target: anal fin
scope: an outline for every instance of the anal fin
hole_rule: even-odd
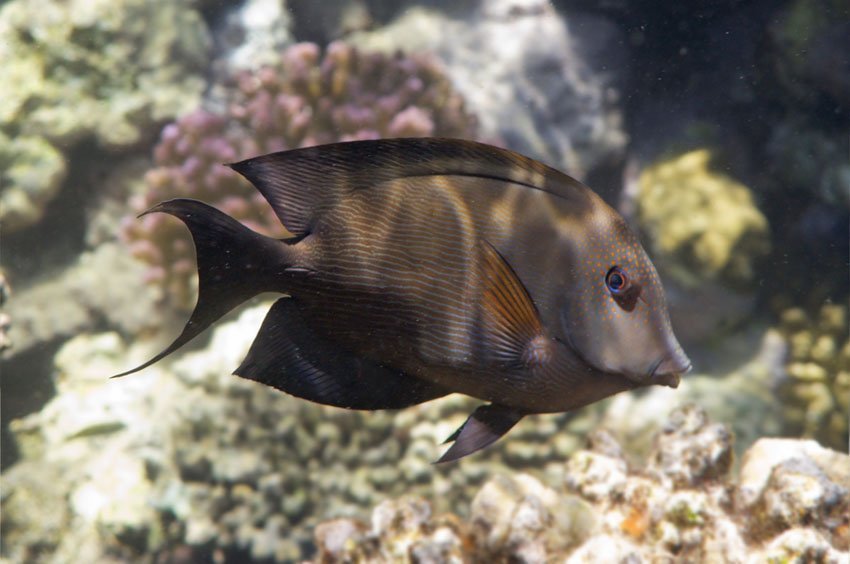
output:
[[[267,315],[247,356],[234,374],[274,387],[291,395],[326,405],[362,410],[397,409],[420,403],[446,395],[449,391],[430,383],[359,357],[339,348],[316,333],[305,320],[293,298],[281,298],[274,304]]]
[[[489,446],[510,430],[525,414],[515,409],[495,404],[479,406],[469,417],[464,424],[449,437],[446,442],[454,441],[452,445],[436,463],[442,463],[456,460]]]

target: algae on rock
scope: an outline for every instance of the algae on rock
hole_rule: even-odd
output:
[[[210,43],[207,27],[192,1],[144,0],[97,1],[13,0],[0,9],[0,89],[0,135],[27,141],[16,149],[17,171],[2,178],[10,193],[26,193],[34,210],[16,214],[6,229],[21,228],[39,219],[38,209],[56,193],[64,172],[62,160],[81,139],[94,138],[103,149],[120,149],[134,146],[152,134],[158,124],[197,105],[205,83],[202,73],[206,67]],[[40,169],[46,162],[52,166]]]

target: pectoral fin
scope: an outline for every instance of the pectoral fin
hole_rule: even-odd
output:
[[[537,309],[530,295],[516,273],[501,254],[488,241],[482,241],[480,248],[480,265],[479,270],[483,287],[482,299],[483,337],[485,350],[488,356],[503,364],[529,368],[546,363],[551,358],[554,342],[546,335]]]
[[[510,430],[525,414],[512,408],[494,404],[489,404],[477,408],[469,417],[464,424],[460,427],[448,438],[446,442],[455,442],[436,463],[441,463],[456,460],[486,447],[493,443]]]

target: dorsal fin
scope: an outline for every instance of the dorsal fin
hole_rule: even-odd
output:
[[[540,162],[508,150],[467,140],[443,138],[399,138],[336,143],[269,154],[228,165],[251,181],[269,202],[280,219],[291,233],[301,235],[309,231],[312,220],[327,197],[344,191],[368,188],[384,182],[402,178],[428,176],[473,176],[513,183],[549,193],[572,201],[577,213],[582,213],[588,204],[588,189],[578,181]]]

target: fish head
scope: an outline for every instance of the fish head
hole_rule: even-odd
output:
[[[561,311],[562,324],[569,344],[585,362],[604,372],[620,374],[642,385],[658,384],[676,387],[681,375],[689,371],[691,363],[673,333],[662,284],[654,266],[632,231],[618,213],[599,200],[586,221],[582,222],[578,236],[571,236],[572,255],[566,301]]]

